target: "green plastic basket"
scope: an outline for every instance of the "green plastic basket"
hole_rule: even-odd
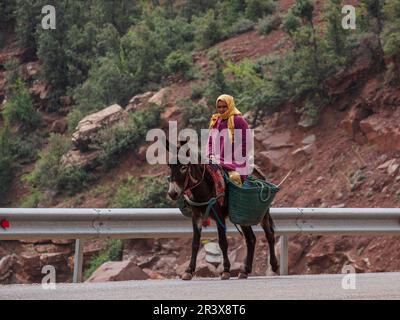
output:
[[[229,217],[232,223],[245,226],[257,225],[263,218],[279,190],[279,187],[266,181],[249,176],[246,181],[248,186],[241,187],[237,185],[225,175],[228,191],[228,203]]]

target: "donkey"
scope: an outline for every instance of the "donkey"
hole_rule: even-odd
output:
[[[192,200],[199,203],[206,202],[212,198],[217,196],[214,183],[212,178],[205,168],[205,164],[181,164],[178,159],[177,164],[168,164],[170,169],[170,178],[168,196],[173,200],[177,200],[186,190],[190,190],[193,196]],[[230,279],[230,262],[228,256],[228,243],[225,228],[225,221],[229,214],[227,206],[222,206],[217,202],[214,206],[215,211],[210,211],[210,216],[216,223],[218,231],[219,245],[223,255],[223,271],[221,275],[221,280],[226,280]],[[196,261],[199,248],[202,228],[203,224],[202,217],[206,209],[206,205],[202,206],[190,206],[192,213],[193,239],[192,240],[192,252],[189,265],[182,276],[182,280],[191,280],[196,268]],[[240,226],[247,245],[247,255],[244,267],[239,273],[238,279],[246,279],[252,271],[253,260],[256,242],[256,237],[251,226]],[[275,247],[274,224],[268,209],[260,224],[264,231],[268,242],[270,255],[270,264],[273,271],[277,273],[278,267],[278,261],[275,254]],[[169,153],[169,143],[167,139],[166,147]],[[178,152],[181,146],[177,146]]]

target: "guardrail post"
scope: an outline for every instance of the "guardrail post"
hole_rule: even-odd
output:
[[[280,275],[288,275],[288,236],[284,235],[280,237]]]
[[[82,278],[83,260],[83,245],[84,241],[80,239],[76,239],[75,247],[74,264],[73,283],[77,283],[82,282]]]

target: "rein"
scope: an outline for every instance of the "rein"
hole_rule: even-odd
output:
[[[183,191],[184,198],[188,203],[189,205],[199,207],[203,206],[207,206],[205,213],[202,215],[202,219],[205,220],[209,217],[210,211],[211,210],[212,210],[216,219],[220,225],[224,228],[224,229],[226,233],[226,225],[222,223],[216,211],[215,210],[214,206],[219,198],[224,196],[226,194],[223,192],[209,199],[208,201],[204,202],[196,202],[190,199],[186,192],[192,190],[205,180],[204,179],[206,169],[206,165],[204,163],[203,165],[203,171],[201,180],[194,185],[195,186],[188,187],[189,183],[189,177],[192,181],[196,181],[195,180],[191,174],[190,169],[191,167],[189,166],[187,175],[185,178],[184,186]]]
[[[186,176],[185,179],[183,190],[184,194],[187,191],[191,190],[198,186],[204,179],[206,168],[204,163],[203,167],[203,171],[201,180],[198,183],[191,187],[188,187],[189,183],[189,178],[194,182],[195,180],[191,174],[190,168],[192,167],[190,166],[188,167],[188,171]]]

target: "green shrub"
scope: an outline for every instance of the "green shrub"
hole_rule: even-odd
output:
[[[221,28],[219,22],[215,17],[214,10],[209,10],[204,16],[198,17],[193,17],[193,25],[196,27],[195,40],[201,50],[210,47],[216,43],[220,40],[222,35]]]
[[[173,51],[173,52],[169,54],[165,60],[165,67],[168,73],[171,74],[178,74],[182,76],[187,77],[188,76],[192,66],[192,60],[190,55],[182,52],[183,51]]]
[[[34,162],[37,158],[38,152],[42,147],[43,139],[42,135],[35,132],[28,135],[21,136],[17,135],[11,140],[12,151],[15,157],[21,164],[25,164]]]
[[[278,29],[281,23],[281,19],[279,15],[269,15],[259,20],[258,25],[258,33],[262,35],[266,35],[270,33],[272,31]]]
[[[183,116],[183,120],[186,126],[192,128],[196,130],[200,133],[202,129],[208,128],[209,123],[211,115],[211,111],[208,106],[201,103],[195,103],[188,99],[178,101],[178,106],[181,108]]]
[[[205,88],[203,84],[195,84],[191,86],[191,90],[192,88],[191,99],[196,100],[201,99],[203,96]]]
[[[19,205],[22,208],[37,208],[37,207],[39,203],[43,198],[43,196],[41,192],[34,188],[32,188],[31,191],[31,193],[21,200],[21,201]]]
[[[71,141],[59,134],[51,134],[49,140],[49,145],[47,150],[44,150],[39,153],[39,159],[34,170],[23,179],[40,191],[53,190],[57,192],[64,191],[71,195],[83,189],[92,178],[83,168],[70,166],[66,167],[61,166],[60,162],[61,158],[71,147]]]
[[[67,118],[68,128],[68,132],[71,133],[75,132],[80,120],[82,120],[84,116],[82,112],[79,108],[74,108],[69,114],[68,112]]]
[[[234,22],[229,28],[227,34],[228,37],[241,34],[251,30],[254,28],[254,22],[246,18],[242,17],[241,18]]]
[[[276,10],[276,6],[273,0],[246,0],[246,7],[245,14],[248,19],[255,21],[259,18],[261,18],[265,15],[267,15],[271,14]]]
[[[2,30],[0,30],[0,49],[4,48],[6,44],[5,37],[5,36]]]
[[[162,108],[155,104],[151,104],[146,108],[129,114],[129,118],[125,121],[112,127],[102,129],[96,136],[91,143],[91,148],[102,150],[99,159],[104,165],[106,169],[111,168],[119,159],[119,155],[124,151],[130,148],[137,149],[140,144],[144,142],[148,130],[157,126],[159,122]]]
[[[15,156],[13,155],[11,141],[11,133],[7,124],[5,127],[0,129],[0,190],[0,201],[4,199],[8,193],[10,187],[12,183],[15,176],[17,170],[17,166],[15,162]]]
[[[97,270],[100,266],[106,262],[111,261],[119,261],[122,259],[123,241],[118,239],[107,240],[106,248],[95,257],[90,262],[89,268],[84,272],[84,278],[87,279],[91,276],[93,272]]]
[[[88,186],[89,183],[93,180],[93,176],[87,172],[84,168],[75,166],[68,166],[60,169],[57,177],[57,183],[56,188],[60,191],[66,191],[67,195],[71,196],[81,191]]]
[[[132,93],[137,90],[136,85],[137,83],[132,75],[128,70],[126,66],[119,57],[111,56],[101,58],[96,61],[90,71],[88,79],[74,90],[74,98],[77,102],[79,108],[83,115],[98,111],[106,106],[117,103],[120,105],[126,105],[131,97]]]
[[[175,204],[167,197],[168,183],[165,177],[147,178],[140,179],[130,176],[129,175],[121,184],[118,188],[112,202],[113,207],[122,208],[164,208],[173,206]],[[135,193],[131,191],[135,189]]]
[[[12,124],[20,124],[22,130],[33,130],[40,126],[42,120],[40,115],[35,109],[31,98],[29,93],[22,80],[19,77],[10,89],[10,99],[6,104],[3,112],[2,113],[6,121]]]

